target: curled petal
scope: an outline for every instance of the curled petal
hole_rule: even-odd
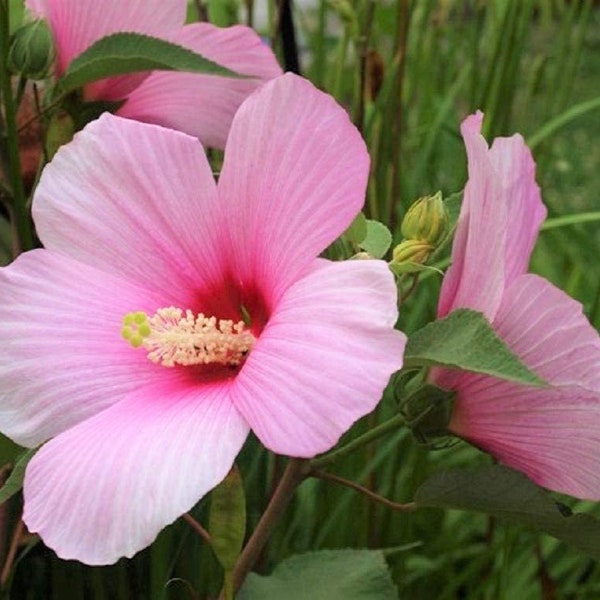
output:
[[[483,116],[481,112],[469,117],[463,122],[461,129],[467,150],[469,178],[464,191],[463,201],[452,250],[452,263],[444,277],[438,308],[438,316],[443,317],[453,310],[459,308],[469,308],[483,313],[492,321],[500,303],[504,289],[505,273],[504,252],[508,213],[506,203],[502,195],[502,184],[490,163],[487,144],[480,132]]]
[[[483,312],[491,321],[495,317],[505,289],[517,277],[525,273],[540,226],[546,214],[535,178],[535,165],[531,154],[520,134],[507,138],[496,138],[490,150],[480,132],[483,115],[478,113],[464,120],[461,129],[467,150],[469,174],[452,252],[452,264],[445,276],[439,302],[438,313],[441,318],[455,308],[469,308]]]

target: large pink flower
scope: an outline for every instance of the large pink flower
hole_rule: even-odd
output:
[[[521,136],[496,139],[490,149],[480,133],[483,114],[478,113],[466,119],[461,128],[467,149],[469,174],[452,253],[452,264],[444,278],[438,310],[440,318],[457,308],[471,308],[485,314],[498,334],[526,365],[552,385],[546,388],[527,387],[491,377],[447,370],[435,370],[432,375],[435,382],[443,388],[457,390],[456,402],[450,425],[453,432],[496,456],[501,462],[521,470],[542,486],[584,498],[600,499],[600,338],[581,312],[581,306],[546,280],[525,272],[540,225],[546,214],[535,179],[535,163]]]
[[[57,51],[57,75],[62,74],[73,59],[102,37],[119,32],[137,32],[164,39],[185,47],[250,78],[240,79],[166,71],[133,74],[105,79],[86,86],[84,93],[87,100],[127,100],[117,113],[128,118],[162,125],[183,131],[197,137],[206,145],[223,148],[235,112],[247,95],[267,80],[280,75],[281,71],[272,52],[249,27],[239,26],[222,29],[207,23],[200,23],[184,26],[187,4],[187,0],[146,0],[142,1],[104,0],[27,0],[26,4],[36,15],[46,18],[54,35]]]
[[[331,98],[291,73],[268,83],[244,102],[233,122],[217,187],[199,141],[182,133],[105,114],[62,148],[42,175],[34,200],[34,219],[45,248],[28,252],[0,272],[0,429],[20,444],[33,447],[51,438],[28,464],[24,485],[24,520],[61,556],[100,565],[134,553],[152,541],[160,529],[186,511],[226,475],[251,428],[268,449],[288,456],[309,457],[331,448],[354,421],[374,408],[392,372],[401,367],[405,336],[393,329],[397,316],[395,283],[384,261],[356,261],[334,263],[316,257],[345,229],[363,205],[369,162],[364,143],[342,109]],[[211,323],[211,316],[233,323]],[[192,311],[187,319],[176,310]]]

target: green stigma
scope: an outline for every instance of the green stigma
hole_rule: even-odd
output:
[[[140,311],[125,314],[123,321],[123,326],[121,330],[121,335],[123,339],[129,342],[132,347],[139,348],[143,343],[144,339],[151,334],[151,328],[146,313]]]

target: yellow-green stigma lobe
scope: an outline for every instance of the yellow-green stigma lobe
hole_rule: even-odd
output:
[[[214,364],[236,366],[242,362],[254,344],[255,338],[250,332],[245,330],[245,323],[208,317],[201,313],[196,315],[189,309],[185,311],[176,307],[160,308],[152,317],[141,311],[130,313],[124,316],[121,336],[135,348],[144,347],[148,352],[148,358],[153,362],[167,367]]]

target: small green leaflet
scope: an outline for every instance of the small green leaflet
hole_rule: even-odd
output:
[[[172,70],[239,78],[243,76],[215,63],[188,49],[164,40],[137,33],[121,32],[100,39],[72,61],[56,85],[61,93],[66,93],[98,80],[136,72],[156,70]]]
[[[218,560],[226,571],[232,570],[240,553],[244,540],[246,525],[245,494],[239,469],[235,465],[227,476],[211,493],[211,501],[209,523],[209,531],[212,541],[212,546]]]
[[[22,489],[26,466],[37,451],[37,448],[28,450],[20,456],[5,484],[0,489],[0,504],[6,501]]]
[[[415,501],[419,507],[431,507],[466,510],[484,513],[506,521],[520,524],[534,530],[548,534],[585,553],[600,561],[600,521],[588,514],[579,513],[571,514],[568,508],[556,503],[548,493],[528,479],[524,474],[501,465],[491,465],[475,471],[457,470],[443,471],[435,474],[422,484],[416,492]]]
[[[428,366],[438,366],[488,375],[526,385],[542,387],[547,384],[526,366],[497,335],[483,314],[469,309],[457,309],[444,318],[430,323],[409,337],[404,356],[404,367],[409,368]]]
[[[358,244],[361,248],[375,258],[380,259],[386,254],[390,247],[392,242],[392,235],[386,226],[378,221],[366,219],[366,235],[362,241]]]

